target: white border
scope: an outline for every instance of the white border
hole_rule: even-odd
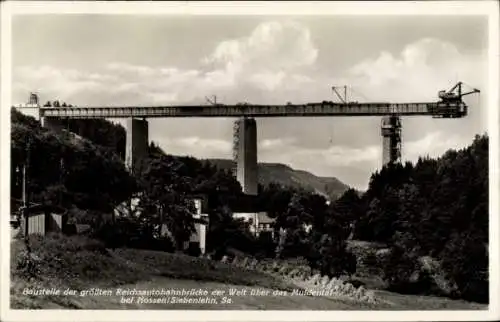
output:
[[[41,2],[1,2],[1,6],[1,98],[2,106],[0,117],[1,195],[0,212],[4,221],[9,214],[10,140],[11,72],[11,16],[15,14],[78,13],[133,14],[143,14],[250,15],[420,15],[484,15],[489,17],[489,85],[488,98],[489,116],[488,131],[490,146],[489,166],[490,170],[489,184],[490,206],[490,306],[488,311],[378,311],[278,311],[142,311],[138,310],[120,311],[109,310],[103,311],[81,310],[10,310],[9,248],[10,236],[9,225],[4,222],[1,226],[2,257],[1,276],[1,321],[96,321],[97,318],[103,321],[191,321],[195,320],[210,321],[247,321],[251,320],[296,321],[308,320],[312,318],[316,321],[352,321],[356,320],[379,321],[395,320],[400,321],[429,321],[444,320],[448,321],[499,320],[500,316],[497,304],[499,301],[499,217],[499,180],[498,176],[499,146],[499,134],[498,127],[500,120],[498,111],[499,101],[499,7],[497,1],[475,1],[405,2],[291,2],[117,2]]]

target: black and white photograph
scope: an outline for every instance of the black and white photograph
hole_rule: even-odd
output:
[[[182,2],[171,4],[159,2],[20,2],[2,2],[2,150],[2,321],[31,320],[149,320],[186,320],[214,320],[220,312],[219,320],[266,320],[266,311],[273,311],[268,320],[379,319],[385,311],[387,320],[495,319],[498,293],[498,227],[498,25],[498,1],[346,3],[327,2],[295,3]]]

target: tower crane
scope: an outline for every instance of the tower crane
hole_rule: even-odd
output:
[[[467,107],[462,99],[464,96],[480,92],[481,91],[473,87],[471,91],[464,92],[463,86],[466,84],[459,82],[448,91],[442,90],[438,92],[439,101],[433,105],[429,104],[428,109],[433,118],[458,118],[467,115]],[[381,128],[381,134],[383,138],[382,150],[383,150],[382,160],[383,164],[396,163],[401,161],[401,146],[402,142],[401,135],[402,130],[401,117],[401,113],[395,112],[382,117]],[[332,90],[342,104],[348,105],[358,104],[358,102],[348,100],[347,93],[347,85],[342,86],[332,86]],[[400,104],[405,108],[409,105],[407,104]],[[367,103],[370,104],[377,104],[375,103]]]
[[[474,88],[470,91],[463,94],[462,87],[465,84],[462,82],[458,82],[457,84],[448,91],[443,90],[439,91],[438,96],[442,101],[442,102],[459,103],[462,101],[462,97],[471,94],[476,93],[480,93],[480,90]]]
[[[457,118],[467,115],[467,106],[462,99],[464,96],[476,93],[480,93],[480,90],[474,88],[470,91],[463,93],[463,82],[459,82],[449,90],[442,90],[437,93],[440,100],[436,104],[432,114],[433,118]],[[384,165],[387,164],[396,163],[401,161],[401,146],[402,142],[401,133],[402,128],[400,116],[396,113],[391,115],[382,117],[381,132],[383,139],[382,150],[382,161]]]

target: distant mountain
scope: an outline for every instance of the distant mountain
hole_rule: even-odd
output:
[[[306,189],[306,190],[315,192],[324,196],[331,200],[335,200],[350,187],[334,177],[318,177],[306,171],[293,169],[286,165],[278,163],[259,163],[258,167],[259,183],[263,185],[266,185],[273,182],[287,186]],[[234,165],[234,161],[226,159],[207,159],[212,163],[219,168],[229,170],[233,169]]]

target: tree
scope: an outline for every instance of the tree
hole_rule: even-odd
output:
[[[483,301],[487,298],[487,276],[488,215],[488,136],[476,136],[469,147],[456,151],[451,149],[438,159],[420,158],[415,165],[391,165],[372,175],[368,189],[362,199],[366,212],[361,216],[356,229],[356,236],[365,240],[386,242],[394,247],[395,251],[386,268],[386,279],[394,285],[408,285],[408,280],[413,272],[417,256],[429,256],[442,262],[447,274],[457,283],[461,297]]]
[[[288,209],[289,204],[291,199],[294,194],[299,192],[298,189],[291,187],[285,187],[275,183],[271,183],[263,188],[262,192],[258,194],[257,204],[260,209],[265,209],[268,213],[271,218],[276,218],[279,216],[284,214]]]
[[[390,289],[397,291],[404,291],[410,283],[413,274],[419,270],[418,262],[414,256],[406,252],[404,248],[398,245],[394,245],[387,260],[382,263],[383,278],[387,281]]]
[[[322,275],[326,275],[331,277],[335,276],[336,277],[346,274],[351,275],[356,271],[356,257],[351,253],[347,251],[346,246],[345,239],[342,238],[340,234],[336,234],[332,232],[328,234],[315,233],[314,242],[311,243],[311,250],[307,258],[312,268],[316,268],[319,269]]]
[[[460,233],[456,233],[451,237],[442,254],[443,261],[443,265],[449,275],[457,284],[462,297],[468,300],[483,302],[488,304],[489,298],[489,288],[488,267],[489,259],[487,245],[482,239],[482,233],[472,229],[467,232]]]
[[[31,157],[28,169],[30,199],[34,202],[59,205],[68,208],[76,206],[82,209],[96,210],[108,213],[118,204],[127,199],[135,189],[134,180],[125,169],[120,159],[108,151],[84,141],[74,141],[68,136],[51,132],[41,128],[39,122],[16,111],[12,111],[11,144],[11,165],[13,173],[26,162],[28,150],[32,156],[44,156],[42,157]],[[21,191],[14,186],[17,182],[13,181],[13,198],[20,198]],[[26,146],[30,141],[30,148]]]
[[[309,247],[308,244],[307,234],[304,227],[306,223],[311,223],[313,218],[309,208],[306,205],[306,199],[304,193],[295,193],[290,200],[286,213],[278,215],[275,226],[279,229],[284,229],[284,234],[280,240],[277,250],[277,257],[306,256]]]
[[[144,162],[144,166],[137,175],[139,183],[139,207],[142,211],[139,219],[145,232],[155,237],[159,238],[162,233],[162,228],[166,227],[174,242],[177,249],[181,250],[186,240],[187,242],[194,231],[194,221],[193,214],[195,210],[192,201],[188,196],[191,189],[191,182],[190,178],[180,175],[181,169],[185,165],[175,160],[164,155],[156,155]]]

